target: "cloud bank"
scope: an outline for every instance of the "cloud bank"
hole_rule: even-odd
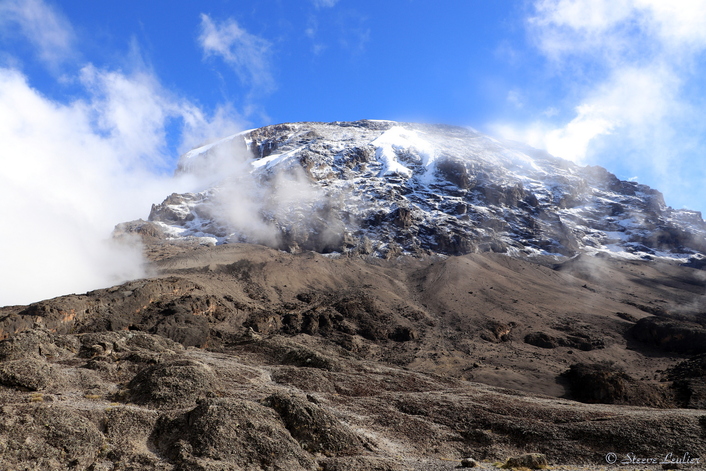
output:
[[[561,116],[545,116],[530,123],[505,123],[494,126],[495,131],[509,138],[521,140],[578,163],[597,163],[613,167],[617,164],[659,183],[659,189],[688,201],[680,173],[692,171],[694,148],[705,145],[706,127],[700,124],[700,109],[703,103],[694,102],[691,90],[698,85],[703,72],[698,63],[706,51],[706,0],[666,2],[655,0],[536,0],[526,22],[527,32],[536,50],[544,57],[546,66],[552,76],[567,84]]]
[[[0,259],[0,305],[24,304],[59,295],[104,287],[144,275],[140,245],[117,244],[109,238],[116,223],[146,216],[151,204],[174,191],[189,191],[190,182],[171,178],[172,156],[168,141],[168,129],[178,128],[182,151],[199,143],[240,129],[240,116],[230,107],[222,106],[210,113],[164,88],[152,71],[138,63],[130,71],[102,69],[90,64],[77,65],[69,60],[73,55],[70,25],[53,10],[37,0],[25,2],[8,1],[0,3],[0,12],[12,12],[10,16],[0,16],[4,26],[13,27],[30,37],[38,58],[50,69],[60,66],[74,73],[62,73],[62,78],[82,91],[81,97],[66,101],[51,100],[32,87],[27,77],[13,67],[0,67],[0,198],[0,219],[3,223],[0,239],[3,255]]]

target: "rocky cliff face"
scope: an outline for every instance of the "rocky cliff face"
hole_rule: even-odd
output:
[[[203,192],[173,194],[151,208],[148,225],[134,222],[122,229],[161,232],[160,237],[173,240],[194,240],[211,244],[254,242],[289,251],[350,252],[390,257],[405,253],[420,255],[434,253],[453,255],[488,251],[518,255],[572,256],[581,252],[604,252],[637,258],[664,257],[701,259],[706,251],[706,225],[699,212],[668,208],[660,192],[640,183],[621,181],[602,167],[582,167],[517,143],[501,142],[466,128],[377,121],[282,124],[244,132],[182,155],[177,172],[202,178]]]

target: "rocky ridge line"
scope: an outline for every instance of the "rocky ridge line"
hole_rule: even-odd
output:
[[[285,250],[371,254],[385,258],[405,253],[419,255],[437,254],[454,255],[488,251],[523,256],[573,256],[579,253],[606,253],[635,258],[667,257],[698,264],[706,252],[706,224],[699,212],[669,208],[660,192],[637,182],[621,181],[602,167],[583,167],[516,143],[502,142],[466,128],[381,121],[294,123],[269,126],[232,136],[182,155],[177,173],[199,175],[209,182],[201,192],[169,195],[162,203],[153,205],[148,220],[122,224],[116,232],[137,232],[155,239],[216,244],[239,242],[258,243]]]

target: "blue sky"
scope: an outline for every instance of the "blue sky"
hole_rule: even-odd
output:
[[[0,218],[22,225],[23,231],[4,231],[2,243],[31,247],[38,253],[32,269],[54,273],[47,267],[73,264],[86,280],[103,279],[94,262],[114,263],[98,241],[118,222],[147,216],[150,204],[186,187],[169,179],[179,154],[199,144],[239,130],[282,122],[375,119],[435,122],[472,127],[492,135],[525,142],[581,164],[602,165],[623,179],[635,179],[663,191],[668,205],[706,211],[705,98],[706,0],[439,0],[274,0],[193,2],[177,0],[90,2],[75,0],[0,0],[0,195],[5,203]],[[5,258],[6,267],[23,263],[20,249],[15,258]],[[57,250],[65,254],[62,260],[49,255]],[[135,275],[129,263],[123,276]]]

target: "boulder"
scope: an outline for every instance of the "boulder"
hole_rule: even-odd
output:
[[[105,444],[103,436],[94,424],[76,412],[59,404],[49,406],[3,406],[0,410],[0,462],[3,469],[23,469],[62,470],[87,469],[98,457]]]
[[[502,467],[506,469],[518,468],[539,469],[546,469],[548,465],[546,457],[544,454],[536,453],[531,453],[509,458]]]
[[[43,359],[31,358],[9,361],[0,363],[0,385],[19,389],[23,390],[36,391],[42,390],[59,381],[59,376],[53,367]]]
[[[56,335],[41,329],[34,329],[25,331],[19,332],[4,340],[0,341],[0,361],[5,360],[10,360],[25,359],[29,357],[39,359],[50,358],[61,359],[72,356],[78,349],[78,343],[74,337],[66,335]]]

